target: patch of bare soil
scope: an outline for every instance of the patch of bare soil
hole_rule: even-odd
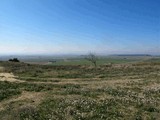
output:
[[[14,78],[17,77],[12,74],[14,73],[7,73],[1,72],[0,75],[0,81],[4,81],[15,82],[24,82],[22,81]]]
[[[44,93],[30,92],[25,92],[27,91],[23,92],[22,93],[20,96],[11,98],[12,99],[2,101],[1,103],[0,101],[0,111],[4,110],[6,106],[10,104],[10,103],[14,103],[20,101],[29,101],[28,104],[31,105],[35,105],[35,106],[39,104],[40,104],[41,100],[46,97],[44,97],[45,93],[43,92]],[[27,105],[26,103],[25,105]]]

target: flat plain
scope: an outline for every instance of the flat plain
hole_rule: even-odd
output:
[[[111,59],[105,64],[99,64],[96,68],[90,64],[84,64],[84,61],[81,61],[81,64],[59,64],[61,63],[42,65],[37,64],[6,62],[0,62],[0,118],[3,120],[159,120],[160,118],[160,58],[144,60],[137,60],[132,61],[125,59],[119,63],[117,59],[115,60]],[[114,64],[107,64],[111,62]]]

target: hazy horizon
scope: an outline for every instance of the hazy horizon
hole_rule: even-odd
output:
[[[100,55],[123,54],[144,54],[159,55],[160,53],[160,0],[133,0],[135,1],[127,0],[1,0],[0,3],[0,55],[83,55],[88,53],[93,52]]]
[[[26,54],[26,53],[17,54],[17,53],[13,54],[7,53],[9,54],[0,54],[0,56],[76,56],[87,55],[91,53],[95,54],[96,55],[104,56],[115,55],[154,55],[152,56],[156,55],[160,55],[160,53],[115,53],[111,54],[99,53],[91,51],[91,52],[76,53],[59,53],[55,54],[45,53],[33,54],[35,53],[31,54],[33,53],[29,54],[31,53]]]

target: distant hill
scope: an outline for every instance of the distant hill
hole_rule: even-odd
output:
[[[116,54],[114,55],[110,55],[113,56],[153,56],[149,54]]]

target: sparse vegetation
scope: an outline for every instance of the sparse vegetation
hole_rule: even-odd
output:
[[[21,63],[0,62],[0,66],[4,67],[3,71],[8,73],[13,72],[19,82],[0,81],[0,105],[3,107],[0,107],[0,118],[6,120],[10,120],[14,119],[19,120],[48,120],[52,119],[63,120],[73,120],[71,119],[80,120],[110,120],[115,119],[119,120],[123,119],[130,120],[158,120],[160,116],[160,63],[156,61],[145,61],[147,62],[142,62],[126,64],[114,64],[111,66],[102,65],[97,67],[96,71],[93,75],[94,67],[90,66],[76,65],[63,66],[63,65],[54,66],[48,65],[33,65]],[[22,97],[23,92],[27,92],[31,95],[34,93],[45,93],[45,97],[39,96],[41,98],[38,103],[33,99],[27,99],[23,100],[17,99]]]

